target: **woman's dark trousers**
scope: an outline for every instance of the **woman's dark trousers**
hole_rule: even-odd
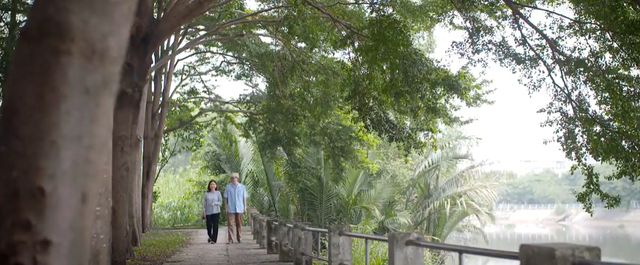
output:
[[[214,243],[217,242],[218,234],[218,226],[220,214],[216,213],[217,214],[206,215],[206,221],[207,233],[209,237]]]

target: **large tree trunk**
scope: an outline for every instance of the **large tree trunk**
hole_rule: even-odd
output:
[[[135,136],[137,119],[139,110],[132,106],[137,106],[136,101],[136,95],[121,91],[118,96],[114,116],[113,141],[113,188],[112,192],[113,208],[113,217],[112,224],[113,234],[112,257],[112,264],[126,264],[126,259],[131,256],[132,250],[131,238],[133,233],[130,221],[130,208],[133,207],[131,199],[131,188],[135,183],[136,168],[135,164],[136,148],[138,145],[138,141]]]
[[[109,265],[111,262],[111,223],[112,213],[111,209],[112,205],[112,178],[111,174],[112,162],[109,156],[108,161],[103,165],[104,169],[103,171],[110,173],[102,175],[99,181],[98,201],[95,210],[95,220],[93,226],[93,234],[91,240],[91,256],[89,264],[94,265]],[[110,154],[111,152],[111,146],[106,146]]]
[[[0,134],[0,223],[0,264],[88,264],[96,204],[102,176],[111,174],[108,164],[111,156],[110,149],[112,138],[112,112],[135,6],[135,1],[115,0],[41,0],[35,2],[27,24],[17,45],[4,96]]]
[[[112,246],[112,265],[126,265],[126,258],[133,256],[133,245],[138,238],[135,219],[135,196],[140,196],[139,189],[135,190],[137,182],[137,178],[141,177],[140,151],[142,138],[138,136],[139,117],[143,90],[146,83],[147,75],[151,62],[147,47],[149,28],[152,22],[151,1],[147,0],[139,0],[135,20],[132,30],[126,58],[122,68],[119,92],[114,113],[113,146],[113,182],[112,193],[113,197]]]
[[[144,46],[133,44],[129,49],[126,63],[123,69],[123,75],[121,81],[121,86],[116,105],[114,117],[113,145],[113,233],[112,264],[126,264],[126,259],[132,255],[132,239],[135,235],[135,222],[132,218],[134,214],[134,196],[140,196],[140,190],[134,190],[137,183],[136,179],[141,177],[141,164],[140,159],[142,137],[138,135],[139,118],[142,96],[148,69],[150,67]]]

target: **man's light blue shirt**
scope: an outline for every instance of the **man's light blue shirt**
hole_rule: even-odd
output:
[[[244,199],[249,197],[248,196],[245,186],[239,183],[237,185],[231,184],[227,185],[224,192],[224,196],[227,200],[227,213],[244,213],[245,210]]]

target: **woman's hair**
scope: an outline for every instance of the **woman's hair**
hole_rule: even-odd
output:
[[[216,187],[215,190],[218,190],[217,183],[213,180],[212,180],[208,182],[207,187],[207,191],[210,192],[211,192],[211,188],[210,187],[211,183],[216,183]]]

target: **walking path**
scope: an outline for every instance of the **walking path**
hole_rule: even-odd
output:
[[[279,262],[277,254],[267,254],[266,249],[259,248],[250,232],[250,227],[243,227],[242,239],[242,243],[227,244],[227,232],[226,227],[220,227],[217,244],[211,244],[207,243],[207,238],[205,229],[197,230],[192,230],[190,242],[179,252],[163,264],[170,265],[220,265],[224,264],[241,265],[290,265],[293,263]]]

